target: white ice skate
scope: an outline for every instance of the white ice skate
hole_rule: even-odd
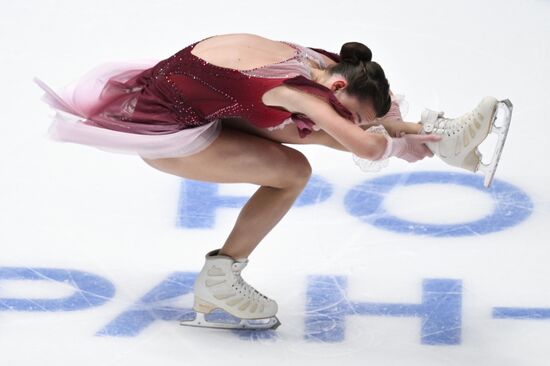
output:
[[[219,249],[209,252],[206,256],[206,263],[195,281],[194,290],[194,304],[193,309],[197,312],[194,320],[181,320],[181,325],[190,326],[229,329],[275,329],[281,324],[275,315],[278,309],[277,303],[260,293],[242,279],[241,272],[248,263],[248,259],[241,259],[235,260],[229,256],[219,255]],[[220,309],[239,319],[239,323],[210,321],[204,317],[216,309]]]
[[[485,97],[474,110],[458,118],[452,119],[443,117],[443,112],[438,112],[427,109],[422,113],[421,122],[423,126],[423,133],[441,135],[442,139],[438,142],[431,142],[426,144],[434,154],[450,165],[476,172],[480,170],[485,174],[484,187],[490,187],[499,161],[509,128],[513,106],[509,99],[499,101],[493,97]],[[490,163],[486,164],[482,163],[482,156],[478,149],[479,145],[484,141],[490,132],[498,133],[498,140]]]

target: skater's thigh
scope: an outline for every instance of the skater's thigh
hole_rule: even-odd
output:
[[[249,183],[280,188],[307,181],[311,174],[311,168],[303,153],[274,141],[230,128],[224,127],[217,138],[205,149],[195,154],[184,157],[153,159],[141,158],[150,166],[167,173],[186,178],[203,181],[223,183]]]

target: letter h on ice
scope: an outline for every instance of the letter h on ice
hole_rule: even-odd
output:
[[[345,325],[346,317],[352,315],[406,317],[418,317],[421,321],[421,343],[429,345],[456,345],[461,343],[461,319],[462,285],[460,280],[446,279],[424,279],[422,287],[422,302],[417,304],[383,303],[355,302],[350,300],[346,293],[347,283],[346,277],[340,276],[311,276],[308,282],[305,329],[306,340],[325,342],[339,342],[345,339]]]

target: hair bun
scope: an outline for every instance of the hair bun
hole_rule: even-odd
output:
[[[341,62],[351,63],[349,64],[357,65],[361,62],[370,62],[372,59],[372,53],[370,49],[362,43],[356,42],[346,42],[342,47],[340,52]]]

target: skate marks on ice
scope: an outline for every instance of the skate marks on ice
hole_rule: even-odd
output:
[[[450,324],[444,324],[443,328],[450,329],[451,335],[442,337],[425,335],[429,330],[445,322],[433,309],[429,310],[429,302],[421,305],[350,303],[345,296],[345,278],[340,276],[313,276],[308,279],[306,295],[305,324],[304,339],[314,342],[343,342],[345,338],[345,319],[347,315],[357,314],[387,316],[422,316],[422,313],[431,314],[430,321],[423,325],[423,335],[427,343],[457,344],[456,324],[461,314],[457,309],[460,299],[456,300],[454,282],[448,291],[443,289],[442,299],[451,295],[452,301],[445,303],[440,298],[430,301],[438,307],[437,312],[452,320]],[[72,270],[49,268],[12,268],[2,267],[0,271],[0,279],[3,283],[16,280],[29,282],[46,280],[72,287],[75,293],[68,297],[44,299],[0,298],[0,311],[49,312],[58,312],[82,310],[100,306],[113,299],[115,289],[111,281],[95,274]],[[192,309],[178,306],[178,301],[184,296],[192,295],[196,272],[174,272],[98,331],[95,335],[103,337],[135,337],[152,324],[158,321],[174,322],[174,326],[180,322],[193,319],[196,314]],[[236,336],[243,340],[257,341],[277,338],[277,332],[270,330],[243,330],[230,330]],[[206,315],[207,321],[222,322],[228,324],[236,324],[240,320],[220,310]]]
[[[381,229],[404,234],[424,235],[438,237],[452,237],[482,235],[500,231],[519,224],[528,218],[533,211],[533,204],[529,196],[518,187],[501,180],[495,180],[490,188],[485,188],[482,176],[469,173],[426,171],[385,175],[366,180],[348,190],[344,199],[344,205],[347,213],[365,223]],[[242,207],[248,198],[244,196],[223,195],[219,193],[219,184],[182,180],[177,217],[177,226],[186,229],[213,228],[215,224],[217,209]],[[334,194],[334,188],[328,179],[314,175],[294,206],[298,208],[320,204],[331,199]],[[393,208],[388,206],[392,196],[404,188],[410,190],[410,196],[417,201],[400,205],[410,207],[417,217],[419,210],[431,210],[432,222],[421,222],[412,218],[404,218],[392,213]],[[441,217],[449,213],[445,207],[454,202],[459,207],[465,208],[462,216],[451,219],[449,223],[442,223]],[[488,207],[481,217],[472,219],[472,215],[479,211],[479,198],[471,199],[475,196],[488,202]],[[473,209],[467,208],[470,202]]]
[[[61,312],[76,311],[100,306],[111,300],[115,294],[115,287],[109,280],[92,273],[71,269],[41,268],[0,267],[0,311],[47,312]],[[26,286],[30,288],[31,293],[45,288],[47,292],[66,295],[60,298],[29,298],[21,296]]]
[[[460,340],[460,324],[461,282],[453,280],[427,280],[423,287],[424,299],[422,304],[381,304],[362,302],[351,302],[346,295],[346,278],[342,276],[309,276],[306,293],[305,325],[304,339],[311,342],[344,342],[346,319],[349,315],[393,316],[419,317],[423,319],[421,339],[423,344],[458,344]],[[46,280],[66,284],[68,278],[77,278],[69,282],[74,289],[74,294],[68,297],[53,299],[26,299],[4,298],[0,299],[0,311],[53,312],[84,310],[102,305],[108,301],[113,300],[114,287],[109,280],[94,274],[72,270],[39,268],[0,268],[0,281],[4,282],[12,280],[33,281]],[[94,335],[104,337],[135,337],[158,320],[172,322],[176,325],[181,321],[192,320],[195,316],[195,312],[189,308],[183,308],[178,305],[182,297],[192,295],[193,290],[192,286],[197,276],[195,272],[174,272],[103,327]],[[253,341],[270,339],[277,340],[277,332],[270,330],[253,330],[244,329],[230,331],[240,339]],[[229,324],[239,323],[239,319],[219,310],[206,315],[207,320]]]
[[[197,276],[197,272],[176,272],[171,274],[163,281],[148,292],[134,304],[97,332],[97,336],[132,337],[138,336],[145,329],[157,321],[167,321],[172,322],[176,325],[194,320],[198,314],[190,307],[182,307],[181,303],[192,302],[193,286]],[[271,339],[276,336],[276,332],[272,330],[257,330],[239,329],[237,330],[216,330],[220,331],[230,331],[241,338],[249,340]],[[204,316],[206,321],[215,322],[229,326],[238,324],[241,320],[221,310],[216,310]]]
[[[382,229],[405,234],[425,235],[437,237],[455,237],[487,234],[504,230],[519,224],[528,218],[533,211],[533,204],[529,196],[518,187],[500,180],[495,180],[490,188],[484,188],[482,176],[465,173],[438,172],[434,171],[387,175],[366,181],[352,188],[345,197],[345,206],[348,212],[362,221]],[[394,215],[385,203],[395,191],[404,187],[411,188],[410,196],[415,200],[410,202],[411,212],[424,209],[432,210],[444,215],[445,208],[454,201],[460,204],[455,209],[462,206],[467,208],[469,194],[483,194],[493,205],[483,217],[471,220],[471,210],[466,210],[461,221],[453,223],[431,223],[414,221]],[[455,194],[451,195],[448,190],[438,197],[438,191],[447,186],[451,186]],[[442,221],[439,216],[431,214],[436,218],[432,221]],[[477,206],[476,202],[470,202],[473,208]],[[408,206],[401,201],[402,206]]]
[[[399,302],[365,296],[369,282],[376,284],[384,279],[368,278],[360,292],[348,290],[348,283],[355,278],[338,274],[309,272],[299,297],[291,301],[301,305],[289,315],[282,311],[280,318],[283,326],[276,330],[250,330],[184,329],[178,322],[194,317],[195,313],[191,308],[196,272],[167,272],[167,277],[151,289],[143,289],[143,295],[128,299],[118,294],[112,281],[104,276],[74,269],[52,268],[24,268],[2,267],[0,271],[0,312],[53,312],[61,319],[66,312],[77,310],[88,311],[102,307],[111,302],[128,302],[127,307],[107,315],[107,320],[99,324],[90,335],[104,338],[137,337],[150,326],[163,322],[182,334],[192,334],[196,332],[217,332],[222,337],[229,337],[244,341],[264,342],[283,342],[297,353],[312,353],[315,345],[338,344],[346,345],[350,342],[363,342],[370,337],[376,345],[376,333],[367,327],[359,331],[353,319],[374,317],[414,323],[414,337],[418,346],[433,347],[457,346],[463,344],[463,330],[469,326],[462,304],[467,273],[456,278],[424,278],[420,276],[414,279],[413,290],[421,295],[419,301]],[[344,195],[335,195],[336,187],[326,177],[314,176],[298,202],[296,210],[315,207],[337,197],[343,197],[343,209],[337,215],[350,215],[367,226],[405,235],[420,235],[438,237],[455,237],[480,236],[505,230],[525,222],[533,211],[533,202],[521,188],[497,179],[490,189],[483,188],[483,178],[479,175],[448,172],[417,172],[375,176],[347,189]],[[391,198],[400,189],[413,189],[416,200],[426,195],[449,204],[449,199],[444,196],[437,198],[437,192],[450,188],[457,193],[466,211],[479,211],[479,206],[464,202],[471,191],[486,198],[487,206],[475,220],[468,216],[441,223],[440,217],[432,222],[419,222],[406,217],[391,205]],[[187,229],[194,227],[213,229],[218,209],[243,205],[246,197],[221,194],[218,185],[184,180],[181,184],[177,226]],[[513,307],[517,303],[497,301],[490,303],[489,312],[479,307],[474,310],[476,318],[486,317],[489,322],[550,319],[550,309],[539,301],[533,301],[532,307]],[[22,291],[6,291],[16,285],[19,289],[34,281],[39,287],[47,281],[72,291],[62,296],[56,292],[46,299],[50,286],[40,293],[46,298],[24,296]],[[213,321],[236,322],[229,315],[220,311],[216,311],[206,316]],[[401,333],[388,330],[386,334],[399,339]],[[303,340],[313,348],[301,349],[303,343],[295,340]],[[411,207],[411,211],[418,212],[423,207]],[[191,220],[188,216],[198,215],[199,220]],[[331,352],[338,353],[341,349],[335,348]]]
[[[390,303],[382,303],[350,300],[347,294],[347,278],[343,276],[310,276],[308,283],[305,338],[310,341],[331,342],[341,342],[345,340],[346,318],[353,316],[413,317],[421,319],[420,343],[428,345],[457,345],[461,343],[462,314],[462,281],[455,279],[425,279],[422,284],[422,302],[418,304]]]
[[[350,294],[348,290],[348,276],[323,274],[307,276],[305,295],[305,308],[290,317],[291,322],[303,322],[303,327],[292,327],[291,338],[299,337],[311,344],[336,344],[348,341],[355,336],[347,330],[354,316],[418,319],[418,344],[429,346],[454,346],[462,344],[463,314],[463,279],[449,278],[430,278],[419,280],[420,303],[379,302],[361,298],[365,294]],[[43,299],[11,298],[0,298],[0,311],[37,312],[55,312],[60,314],[78,310],[85,311],[115,300],[115,289],[111,281],[95,274],[73,270],[50,268],[16,268],[0,267],[0,281],[5,289],[10,281],[19,281],[17,286],[25,286],[21,281],[31,282],[45,280],[72,287],[75,293],[65,297]],[[184,329],[179,325],[180,321],[193,319],[195,314],[190,307],[181,306],[192,298],[193,286],[197,272],[174,272],[102,327],[98,324],[97,337],[136,337],[156,322],[170,322],[174,328]],[[531,320],[550,320],[550,308],[538,307],[504,307],[496,305],[492,307],[491,317],[494,322],[500,319]],[[274,330],[244,330],[193,329],[198,332],[225,332],[244,341],[282,340],[287,337]],[[223,311],[215,311],[207,315],[208,320],[230,324],[240,321]],[[479,316],[488,313],[476,307]],[[372,282],[381,281],[373,278]]]

